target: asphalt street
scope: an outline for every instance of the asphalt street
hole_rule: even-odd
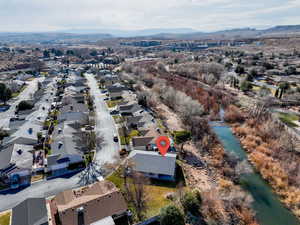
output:
[[[97,162],[101,165],[105,163],[112,163],[116,162],[119,158],[119,154],[118,153],[120,149],[120,144],[113,141],[113,137],[118,135],[114,120],[110,114],[108,109],[104,100],[103,100],[106,96],[100,91],[96,80],[92,74],[85,74],[88,81],[88,85],[90,88],[90,93],[94,99],[94,103],[96,108],[96,125],[95,130],[97,135],[103,135],[104,142],[99,151],[97,152],[96,157]]]

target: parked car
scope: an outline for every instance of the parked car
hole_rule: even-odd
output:
[[[102,90],[101,93],[107,93],[107,90]]]
[[[117,136],[114,136],[113,140],[114,142],[118,142],[119,140]]]
[[[10,118],[10,121],[15,121],[20,120],[19,116],[18,115],[14,115],[16,116]]]
[[[119,152],[120,156],[128,155],[127,154],[127,150],[123,148],[123,150],[122,148]]]
[[[119,114],[119,111],[118,110],[114,110],[110,112],[111,115],[115,115]]]
[[[108,98],[104,98],[104,101],[108,101],[110,99]]]

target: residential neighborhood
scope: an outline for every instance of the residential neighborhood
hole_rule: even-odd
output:
[[[0,2],[0,27],[0,225],[300,225],[300,25],[298,25],[300,5],[297,0],[259,2],[219,1],[128,1],[29,0]]]

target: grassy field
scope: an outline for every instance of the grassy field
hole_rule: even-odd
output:
[[[279,118],[280,120],[288,126],[291,127],[298,127],[298,126],[295,122],[295,121],[299,121],[299,116],[295,115],[296,114],[284,113],[280,112],[279,114],[278,112]]]
[[[9,212],[1,214],[0,215],[0,225],[9,225],[10,223],[10,221],[11,213]]]

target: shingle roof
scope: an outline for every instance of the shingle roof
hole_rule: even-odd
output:
[[[132,145],[135,147],[141,146],[145,146],[152,142],[154,138],[155,137],[135,137],[133,138],[132,139]]]
[[[62,225],[76,224],[77,214],[76,209],[83,207],[84,209],[85,218],[87,219],[86,223],[91,224],[104,218],[109,216],[116,215],[124,212],[127,210],[127,206],[123,196],[113,183],[106,181],[101,181],[88,186],[73,190],[69,190],[59,193],[55,198],[56,205],[59,212],[60,218]]]
[[[158,174],[174,176],[175,172],[176,162],[176,154],[167,153],[164,157],[157,152],[144,151],[134,150],[129,155],[129,157],[133,162],[134,167],[136,171],[140,172]]]
[[[46,206],[46,202],[44,198],[29,198],[22,202],[18,205],[13,208],[12,213],[12,221],[11,225],[44,225],[48,224],[48,218]]]
[[[139,122],[143,117],[144,116],[133,116],[131,117],[127,117],[126,122],[127,120],[127,124],[133,124],[131,123],[135,124]]]
[[[74,123],[72,122],[65,122],[63,123],[58,125],[55,130],[53,137],[53,141],[51,145],[51,148],[53,152],[53,154],[59,154],[63,155],[70,154],[76,154],[83,155],[82,150],[83,146],[81,138],[79,136],[78,130],[73,127]],[[61,133],[59,133],[58,129],[62,129]]]

